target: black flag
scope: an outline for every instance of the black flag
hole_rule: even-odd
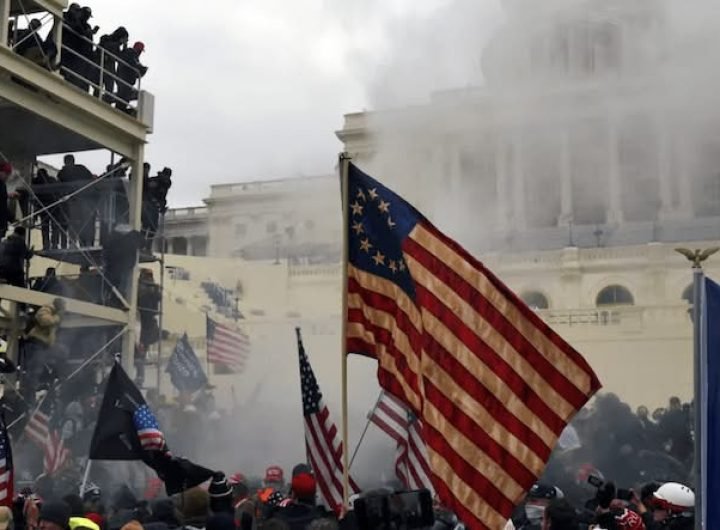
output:
[[[90,447],[89,458],[96,460],[141,460],[156,471],[165,484],[167,494],[171,495],[200,484],[213,476],[213,471],[197,465],[185,459],[172,456],[168,450],[163,434],[155,417],[138,389],[118,363],[116,363],[110,374]]]
[[[182,338],[178,341],[173,352],[168,361],[166,372],[170,374],[171,380],[176,389],[182,392],[196,392],[207,385],[207,377],[203,370],[199,360],[188,340],[187,334],[184,334]]]

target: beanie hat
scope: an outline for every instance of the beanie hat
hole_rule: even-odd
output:
[[[208,489],[208,493],[211,498],[212,499],[224,497],[229,497],[232,495],[232,491],[225,476],[223,472],[216,472],[213,477]]]
[[[301,473],[292,478],[291,489],[295,496],[301,499],[314,498],[316,494],[316,482],[312,475],[305,473]]]
[[[94,530],[100,530],[100,526],[96,523],[88,518],[82,517],[71,517],[69,520],[69,526],[71,530],[81,529]]]
[[[279,483],[283,482],[284,474],[282,468],[278,466],[271,466],[266,469],[265,483]]]
[[[207,492],[199,487],[194,487],[182,493],[176,497],[176,504],[180,510],[182,516],[185,521],[195,518],[203,518],[207,515],[209,498]]]
[[[46,521],[54,523],[63,528],[67,527],[70,519],[71,513],[70,507],[64,501],[51,501],[43,504],[40,511],[39,521]]]
[[[85,518],[86,518],[98,525],[101,529],[104,525],[104,520],[102,516],[98,513],[92,512],[90,512],[85,514]]]

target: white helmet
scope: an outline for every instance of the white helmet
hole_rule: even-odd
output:
[[[695,495],[692,489],[679,483],[669,482],[661,486],[654,494],[654,499],[658,508],[674,513],[690,512],[694,510],[695,504]]]

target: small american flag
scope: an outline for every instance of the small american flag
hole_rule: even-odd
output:
[[[25,433],[28,438],[39,446],[44,446],[49,434],[49,428],[50,418],[52,411],[52,399],[46,395],[39,407],[36,408],[28,420],[25,429]]]
[[[427,489],[432,492],[433,488],[430,477],[431,473],[427,457],[427,451],[422,438],[422,424],[399,400],[384,391],[368,419],[392,438],[397,443],[397,448],[395,468],[397,477],[408,490]]]
[[[13,463],[11,445],[3,417],[0,421],[0,505],[11,507],[14,498],[13,489]]]
[[[300,375],[305,426],[306,451],[312,468],[315,474],[321,498],[326,506],[338,512],[343,504],[343,467],[342,463],[343,443],[339,440],[336,425],[329,419],[329,411],[324,402],[316,378],[306,355],[300,333],[297,329]],[[360,490],[351,478],[350,482],[351,494],[356,493]]]
[[[243,332],[239,330],[234,330],[216,322],[207,316],[206,325],[207,353],[208,362],[224,366],[236,373],[242,372],[249,353],[250,345],[249,337]]]
[[[43,398],[40,404],[29,418],[25,428],[25,433],[28,438],[43,449],[43,458],[44,472],[49,475],[54,474],[65,466],[71,458],[71,451],[65,447],[60,430],[60,426],[55,424],[59,422],[59,418],[55,417],[55,402],[56,398],[54,393],[48,392]]]
[[[65,447],[61,433],[57,430],[52,430],[49,434],[44,445],[44,452],[43,461],[45,473],[51,475],[59,471],[69,462],[71,455],[70,450]]]
[[[162,451],[165,447],[165,441],[163,433],[160,430],[159,423],[147,405],[143,404],[138,407],[133,414],[133,421],[138,434],[141,446],[145,450],[155,450]]]

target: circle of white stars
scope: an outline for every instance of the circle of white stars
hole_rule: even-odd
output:
[[[352,220],[351,228],[360,239],[359,249],[363,252],[368,253],[377,267],[386,267],[393,275],[406,271],[406,265],[403,259],[390,259],[374,247],[361,222],[355,219],[356,216],[362,216],[365,208],[369,208],[376,207],[380,213],[387,215],[387,222],[388,228],[392,230],[396,225],[392,218],[390,210],[391,203],[381,198],[378,193],[376,188],[367,189],[367,195],[363,189],[358,189],[353,201],[350,205]]]

